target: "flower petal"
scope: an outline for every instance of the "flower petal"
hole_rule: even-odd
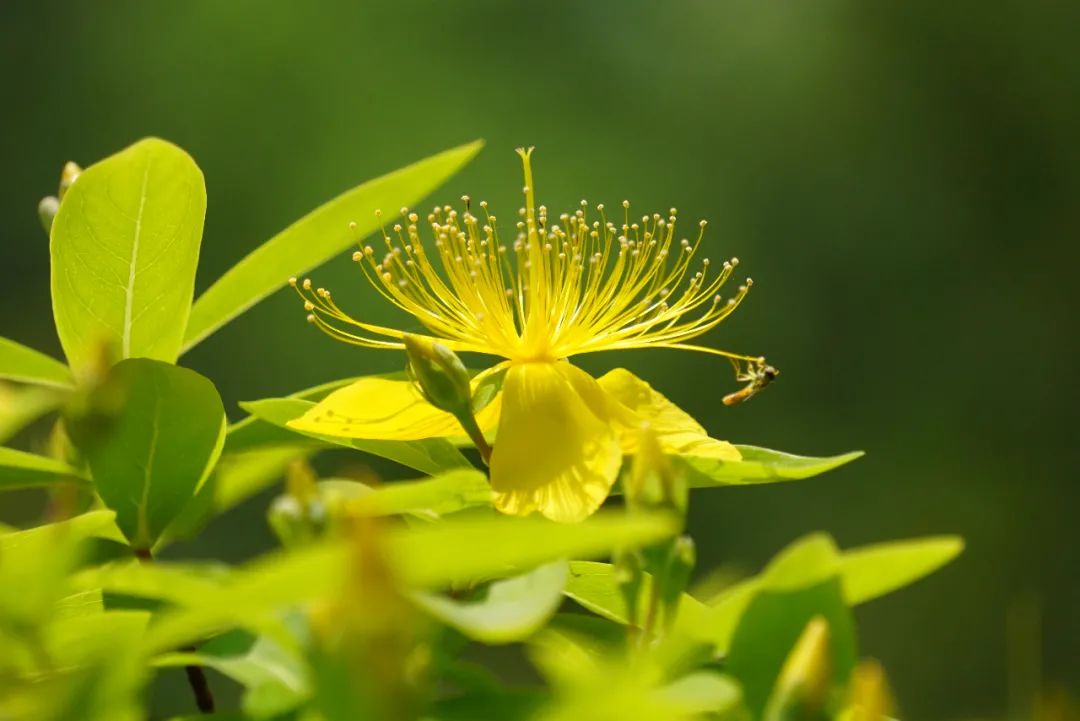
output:
[[[436,409],[423,398],[412,381],[366,377],[332,393],[300,417],[289,422],[288,427],[301,431],[340,437],[387,440],[418,440],[437,437],[458,437],[464,434],[459,422],[449,413]],[[497,396],[475,416],[480,427],[485,432],[494,428],[498,422],[501,397]],[[472,382],[474,388],[488,375],[496,370],[498,366],[475,376]]]
[[[622,459],[617,430],[608,400],[595,380],[582,371],[565,362],[515,364],[509,368],[503,388],[502,416],[491,461],[491,479],[497,508],[506,513],[524,515],[537,511],[556,522],[582,521],[603,503],[616,479]]]
[[[610,371],[598,380],[600,387],[629,410],[651,425],[656,433],[662,448],[668,453],[735,461],[742,460],[739,451],[730,443],[710,438],[704,428],[688,414],[652,388],[648,383],[622,368]],[[629,428],[621,434],[622,451],[629,456],[637,452],[637,429]]]

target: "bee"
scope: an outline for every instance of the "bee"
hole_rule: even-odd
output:
[[[737,372],[737,380],[748,383],[745,387],[737,391],[724,396],[722,400],[725,405],[730,406],[736,405],[749,399],[765,388],[780,374],[776,368],[766,364],[763,358],[757,361],[744,372]]]

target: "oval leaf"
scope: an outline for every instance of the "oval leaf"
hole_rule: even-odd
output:
[[[419,201],[472,159],[482,146],[481,140],[443,152],[357,186],[314,210],[263,244],[230,269],[196,301],[186,331],[183,350],[188,350],[232,319],[287,283],[290,276],[299,275],[317,266],[356,243],[358,239],[379,228],[374,212],[379,209],[396,209]]]
[[[224,439],[225,421],[223,405],[212,383],[194,371],[147,359],[131,359],[115,365],[102,385],[92,395],[89,410],[69,419],[68,426],[73,440],[86,458],[99,494],[107,506],[116,512],[116,522],[133,547],[148,550],[198,490],[219,456]]]
[[[122,358],[144,357],[173,362],[178,356],[191,305],[206,204],[205,182],[197,165],[182,149],[162,140],[150,137],[84,170],[66,194],[52,227],[50,238],[52,299],[57,330],[69,364],[77,374],[85,373],[101,353],[102,345],[113,346]]]

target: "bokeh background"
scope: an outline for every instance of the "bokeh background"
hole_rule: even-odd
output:
[[[960,561],[917,586],[859,609],[863,651],[886,662],[906,719],[1001,718],[1010,703],[1008,619],[1022,609],[1039,608],[1041,670],[1046,681],[1075,687],[1080,673],[1076,432],[1077,240],[1080,235],[1080,5],[1047,1],[862,3],[648,2],[255,2],[251,0],[0,2],[0,335],[59,354],[50,316],[47,243],[34,211],[39,197],[54,192],[63,161],[92,162],[147,134],[163,136],[190,151],[205,172],[210,197],[198,290],[283,226],[348,186],[447,147],[482,136],[488,147],[436,196],[447,201],[467,192],[509,215],[521,204],[516,145],[536,144],[539,197],[553,210],[630,198],[640,212],[677,206],[684,219],[709,218],[708,248],[715,259],[737,254],[757,282],[747,304],[707,340],[711,345],[769,357],[784,372],[779,382],[750,404],[728,410],[718,400],[735,387],[726,362],[662,350],[582,360],[591,372],[627,364],[724,438],[817,456],[864,448],[865,460],[806,483],[700,492],[693,499],[691,531],[699,543],[702,568],[755,570],[782,546],[810,530],[828,530],[844,546],[932,533],[961,532],[969,545]],[[278,395],[342,376],[400,369],[402,357],[338,346],[309,328],[294,297],[282,291],[205,342],[183,361],[217,383],[235,419],[239,400]],[[184,555],[245,558],[269,546],[262,497],[212,526]],[[377,320],[395,319],[343,255],[315,274],[346,306]]]

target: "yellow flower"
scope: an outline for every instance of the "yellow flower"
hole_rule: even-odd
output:
[[[420,215],[402,208],[402,222],[383,234],[385,253],[368,246],[352,256],[381,295],[426,326],[432,339],[453,350],[494,355],[505,359],[473,380],[476,385],[492,373],[506,371],[501,391],[476,417],[487,434],[497,431],[489,468],[496,506],[503,512],[522,515],[537,511],[557,521],[579,521],[595,511],[609,494],[625,454],[634,454],[640,424],[650,423],[665,451],[739,461],[739,452],[728,443],[710,438],[700,425],[641,380],[621,368],[596,380],[567,360],[583,353],[638,348],[668,348],[704,352],[729,358],[741,378],[750,378],[764,360],[688,343],[716,326],[740,304],[751,283],[749,279],[727,300],[718,293],[739,261],[733,259],[716,268],[706,259],[695,261],[706,223],[702,220],[696,240],[677,239],[675,210],[631,220],[628,202],[623,201],[620,224],[608,218],[603,205],[596,206],[600,219],[589,219],[587,204],[552,223],[544,206],[535,206],[529,150],[519,150],[525,174],[525,203],[511,241],[503,236],[484,202],[479,203],[483,218],[473,214],[466,195],[464,212],[438,206],[425,218],[435,238],[431,248],[420,239]],[[462,435],[460,426],[451,415],[425,403],[411,382],[367,377],[332,394],[289,426],[299,430],[355,438],[411,440]],[[402,349],[405,331],[357,320],[340,309],[327,290],[292,280],[305,303],[309,321],[333,338],[362,347]]]

